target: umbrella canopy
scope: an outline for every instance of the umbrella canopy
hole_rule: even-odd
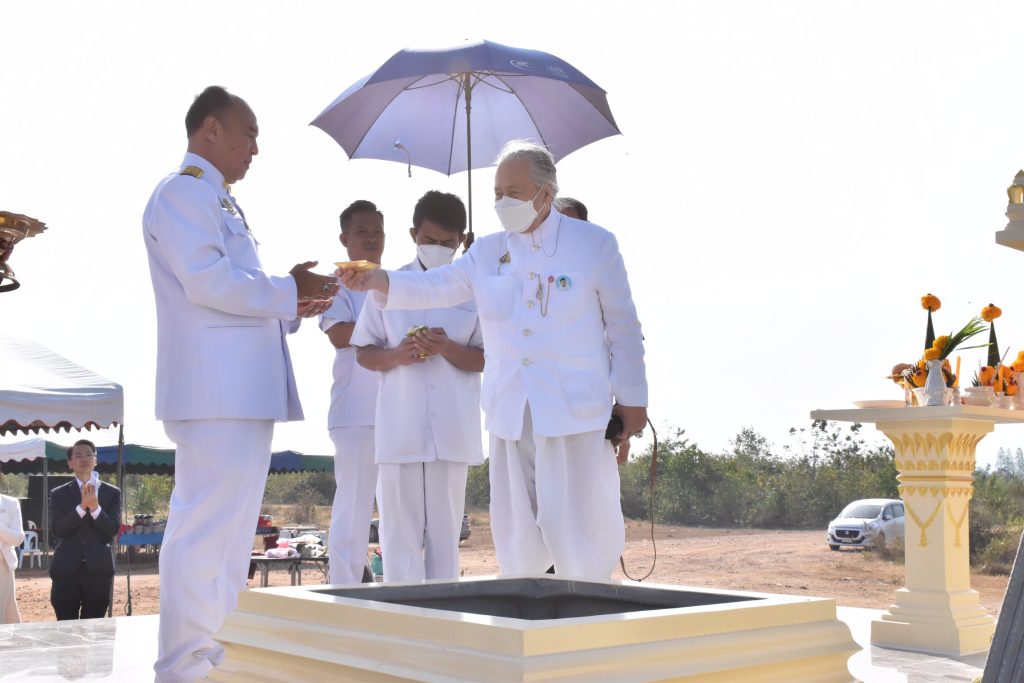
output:
[[[407,49],[397,53],[374,72],[353,84],[311,122],[329,134],[353,158],[371,158],[404,162],[448,174],[491,165],[507,140],[527,138],[547,147],[556,161],[591,142],[620,133],[611,113],[605,91],[569,63],[545,52],[510,47],[487,40],[448,49],[427,50]],[[472,186],[469,178],[470,230],[472,234]]]

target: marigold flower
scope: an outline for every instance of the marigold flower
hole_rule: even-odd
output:
[[[943,335],[936,338],[933,343],[933,347],[941,353],[946,347],[950,341],[950,335]]]
[[[930,293],[929,293],[921,297],[921,304],[924,309],[933,312],[937,311],[942,306],[939,298]]]
[[[1001,316],[1002,312],[1000,308],[991,303],[982,309],[981,316],[984,321],[990,323],[995,319]]]
[[[924,351],[924,360],[927,361],[936,360],[940,357],[941,350],[934,347],[928,349]]]

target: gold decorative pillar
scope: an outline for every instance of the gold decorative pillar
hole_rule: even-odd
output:
[[[969,557],[969,503],[972,495],[976,445],[994,428],[993,422],[955,419],[880,422],[877,426],[894,444],[900,496],[905,506],[905,587],[897,590],[894,604],[872,626],[872,645],[959,656],[988,650],[996,621],[981,607],[978,593],[971,589]]]
[[[976,445],[999,423],[1024,423],[1022,412],[971,405],[853,410],[812,411],[811,419],[872,423],[894,443],[900,495],[905,507],[905,587],[896,591],[894,603],[872,625],[872,645],[958,657],[988,650],[995,627],[995,619],[981,606],[978,593],[971,589],[969,555],[969,505],[973,490]]]

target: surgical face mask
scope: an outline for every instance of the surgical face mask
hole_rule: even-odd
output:
[[[424,268],[429,269],[447,265],[452,263],[457,249],[450,248],[441,245],[417,244],[416,249],[418,258]]]
[[[521,233],[527,230],[539,213],[532,203],[542,191],[542,186],[531,200],[520,200],[510,197],[503,197],[495,201],[495,210],[504,229],[509,232],[516,233]]]

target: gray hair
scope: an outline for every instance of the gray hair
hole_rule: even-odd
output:
[[[525,140],[511,140],[505,144],[495,161],[495,165],[499,166],[506,161],[525,160],[529,162],[528,170],[530,179],[540,187],[547,185],[551,186],[554,196],[558,193],[558,184],[554,158],[550,152],[544,147]]]

